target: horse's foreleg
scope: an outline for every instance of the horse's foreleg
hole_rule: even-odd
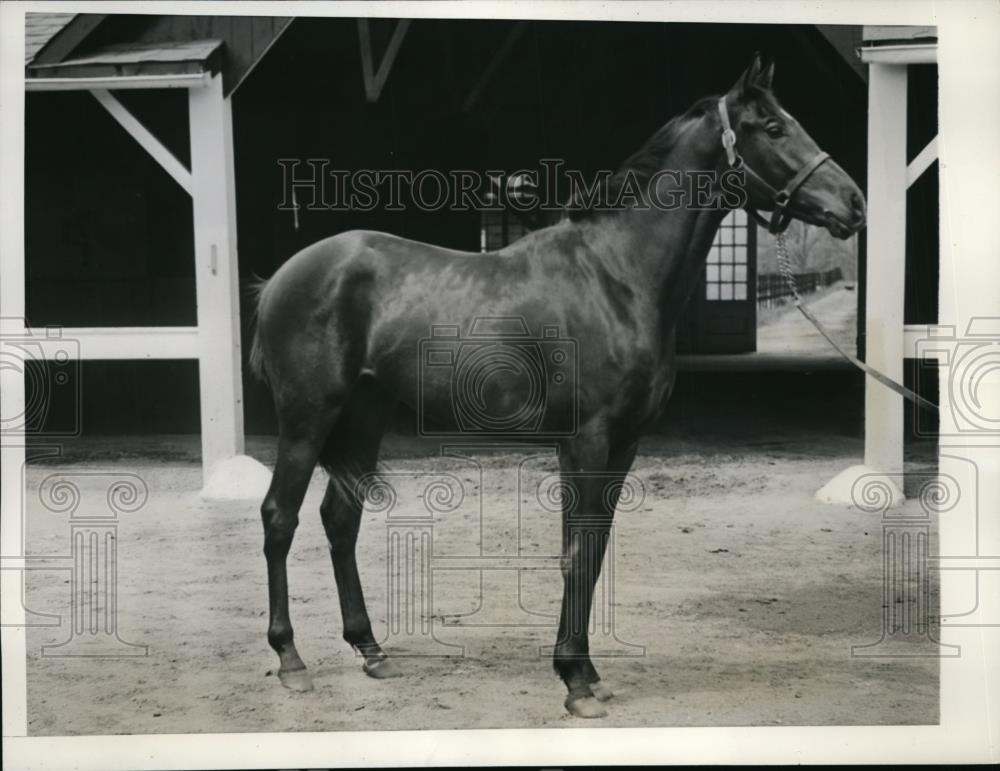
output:
[[[632,466],[638,447],[638,440],[633,440],[613,448],[609,454],[604,486],[602,490],[602,503],[606,503],[612,520],[623,488],[625,478]],[[613,697],[613,690],[602,681],[589,656],[586,662],[589,670],[590,686],[596,698],[600,701],[607,701]]]
[[[611,690],[602,683],[589,655],[589,623],[594,591],[606,550],[622,481],[631,465],[635,452],[635,443],[621,450],[613,450],[602,458],[601,445],[592,443],[582,451],[572,449],[560,458],[564,485],[567,489],[563,510],[563,546],[562,569],[564,580],[564,591],[558,636],[554,654],[554,666],[569,690],[565,703],[568,712],[579,717],[603,717],[607,712],[600,702],[611,697]]]
[[[304,691],[312,689],[312,680],[295,647],[289,613],[286,560],[298,522],[298,512],[310,480],[318,455],[318,443],[307,439],[288,441],[281,437],[275,469],[270,486],[261,508],[264,531],[264,552],[267,562],[269,601],[268,641],[279,657],[280,665],[278,674],[282,684],[293,690]]]

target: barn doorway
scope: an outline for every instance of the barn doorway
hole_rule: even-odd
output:
[[[756,228],[752,226],[745,211],[737,210],[728,214],[721,225],[711,248],[702,278],[690,302],[687,317],[692,350],[700,354],[746,353],[756,351]]]
[[[776,237],[750,220],[745,211],[737,210],[726,216],[711,248],[705,269],[678,327],[678,350],[682,353],[709,355],[754,353],[785,356],[829,356],[832,348],[794,307],[791,291],[778,269]],[[793,220],[784,236],[799,292],[811,308],[847,350],[856,351],[858,308],[857,275],[857,237],[839,242],[824,229]]]
[[[793,220],[785,234],[786,246],[796,286],[806,305],[845,350],[856,354],[859,304],[858,277],[858,240],[856,235],[845,241],[836,239],[825,229]],[[757,301],[757,353],[803,357],[837,356],[829,343],[795,307],[791,291],[779,272],[776,238],[765,230],[758,228],[757,270],[758,274]]]

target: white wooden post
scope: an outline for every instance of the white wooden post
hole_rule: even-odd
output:
[[[236,246],[234,177],[230,102],[223,97],[221,76],[216,76],[206,87],[189,90],[189,110],[191,149],[196,290],[199,337],[199,366],[203,467],[207,480],[219,462],[243,452],[242,392],[238,294],[238,268]]]
[[[205,87],[189,89],[189,109],[199,361],[199,371],[204,493],[210,497],[255,497],[270,479],[267,470],[244,456],[243,409],[235,190],[231,103],[223,94],[222,76],[218,74]],[[234,460],[239,464],[226,466]]]
[[[866,362],[898,382],[902,382],[904,366],[904,299],[907,167],[906,150],[907,140],[907,65],[871,63],[869,68],[868,195],[866,322]],[[903,402],[901,396],[869,378],[865,390],[865,466],[889,474],[900,474],[903,469]]]
[[[871,62],[869,66],[868,161],[868,206],[866,286],[866,362],[893,379],[902,383],[904,368],[904,304],[907,167],[907,64]],[[857,482],[862,479],[873,481],[878,473],[880,487],[890,495],[890,505],[900,505],[904,500],[899,475],[903,472],[904,408],[902,397],[872,378],[865,377],[865,443],[864,464],[849,467],[821,488],[815,496],[824,503],[857,504]]]
[[[4,118],[0,122],[0,147],[2,151],[4,180],[11,184],[0,185],[0,203],[4,224],[0,229],[0,351],[4,366],[0,366],[0,423],[6,431],[0,435],[0,512],[0,558],[3,568],[0,572],[0,647],[3,668],[2,729],[4,749],[8,747],[8,738],[27,736],[26,613],[23,603],[25,585],[24,556],[25,552],[23,471],[25,462],[25,438],[17,430],[12,437],[6,433],[7,427],[20,425],[25,408],[25,375],[17,340],[23,339],[25,323],[25,243],[23,229],[15,224],[24,222],[24,102],[18,77],[0,79],[0,100],[4,105]],[[22,61],[20,40],[24,34],[3,35],[5,44],[0,47],[0,71],[15,74]],[[13,8],[6,6],[0,8],[4,25],[12,31],[24,29],[23,22],[11,21]],[[8,338],[16,344],[6,347]]]

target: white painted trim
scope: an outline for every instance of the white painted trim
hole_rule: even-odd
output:
[[[464,102],[463,110],[467,112],[474,108],[488,84],[513,49],[529,25],[526,21],[520,20],[511,28],[502,44],[490,61]]]
[[[914,183],[933,163],[938,157],[937,135],[921,150],[921,151],[907,167],[906,180],[906,184],[907,188],[911,187]]]
[[[6,429],[20,426],[25,415],[25,373],[16,346],[7,346],[8,338],[20,336],[25,323],[25,241],[24,236],[25,100],[15,77],[6,77],[7,73],[23,72],[24,10],[4,3],[0,8],[0,71],[6,76],[0,79],[0,154],[4,184],[0,184],[0,347],[0,427]],[[25,571],[2,569],[0,575],[0,647],[3,668],[2,705],[0,720],[4,753],[10,763],[9,742],[27,735],[27,660],[38,650],[27,646],[27,621],[30,615],[25,609],[26,577]],[[0,556],[5,569],[9,558],[23,555],[27,552],[25,503],[28,498],[24,477],[26,452],[23,432],[0,432]]]
[[[49,350],[55,347],[65,351],[67,340],[78,344],[80,360],[151,360],[196,359],[198,355],[197,327],[100,327],[74,328],[58,327],[59,336],[49,336],[44,328],[31,328],[24,331],[25,335],[41,348],[44,356],[51,357]]]
[[[887,64],[898,65],[932,63],[937,63],[937,44],[904,44],[902,45],[895,45],[863,47],[859,51],[862,62],[873,64]]]
[[[25,79],[25,90],[34,92],[57,91],[71,91],[101,89],[123,90],[121,89],[200,88],[206,86],[210,78],[210,72],[173,75],[152,75],[97,77],[50,77]]]
[[[192,177],[190,172],[142,123],[131,114],[123,104],[108,91],[103,89],[94,89],[90,91],[97,100],[107,111],[188,194],[192,196]]]
[[[931,358],[926,351],[918,351],[917,346],[920,341],[927,340],[932,336],[930,330],[932,325],[921,324],[919,325],[905,325],[903,329],[904,349],[904,358],[915,359],[920,359]]]
[[[243,453],[244,441],[236,218],[234,157],[232,142],[232,108],[230,99],[224,98],[221,74],[215,77],[207,88],[189,91],[189,114],[192,162],[196,292],[198,321],[198,346],[203,477],[206,482],[221,463]]]
[[[378,101],[410,24],[411,19],[400,19],[396,24],[392,35],[376,71],[374,67],[374,57],[371,48],[371,39],[368,18],[358,18],[359,43],[361,51],[362,71],[367,102],[374,103]]]
[[[868,166],[868,205],[866,288],[866,362],[897,382],[902,382],[904,365],[904,299],[906,200],[904,193],[906,177],[907,97],[908,70],[905,66],[876,63],[869,67]],[[871,378],[865,378],[865,466],[889,474],[901,473],[903,469],[904,411],[902,397]]]

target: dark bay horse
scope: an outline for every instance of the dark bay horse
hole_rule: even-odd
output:
[[[560,223],[531,233],[496,253],[462,253],[377,232],[350,231],[308,246],[285,263],[260,291],[251,363],[272,388],[279,424],[278,454],[271,485],[262,506],[270,601],[269,642],[280,658],[280,682],[295,691],[312,688],[311,678],[295,647],[289,615],[286,561],[310,476],[319,462],[331,475],[320,512],[329,543],[346,641],[364,657],[364,672],[378,679],[399,673],[372,635],[354,552],[367,490],[357,482],[375,469],[381,440],[394,406],[402,402],[442,425],[455,424],[455,392],[448,367],[425,374],[419,348],[437,326],[467,334],[476,319],[520,319],[531,334],[543,337],[543,327],[575,342],[575,366],[561,368],[558,381],[545,382],[540,406],[528,415],[538,436],[558,437],[560,473],[573,494],[563,496],[562,568],[564,591],[553,666],[569,691],[564,706],[580,718],[602,716],[610,690],[601,680],[589,656],[588,631],[592,600],[620,490],[608,481],[623,480],[635,457],[640,431],[660,414],[674,382],[673,332],[680,311],[696,284],[722,218],[735,206],[773,211],[769,227],[777,233],[792,217],[828,228],[833,235],[845,239],[865,224],[865,205],[859,188],[778,104],[770,89],[773,70],[756,59],[725,96],[704,99],[659,130],[607,185],[610,192],[630,173],[641,183],[637,200],[611,210],[581,209]],[[501,365],[487,384],[474,384],[471,398],[502,416],[515,412],[521,381]],[[649,205],[690,189],[680,176],[697,170],[718,173],[709,188],[714,205]],[[724,173],[736,170],[738,201],[725,194]]]

